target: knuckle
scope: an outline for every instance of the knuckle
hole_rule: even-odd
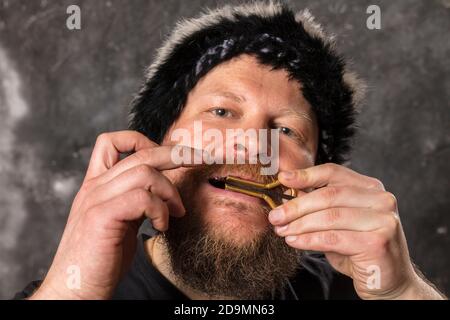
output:
[[[368,184],[367,182],[367,186],[369,189],[373,189],[384,190],[384,185],[379,179],[375,178],[369,177]]]
[[[386,224],[388,231],[389,229],[390,234],[396,233],[397,230],[400,225],[400,220],[398,214],[395,212],[390,212],[386,214]]]
[[[384,192],[382,198],[383,196],[383,203],[389,211],[397,211],[397,200],[394,194],[393,194],[389,192]]]
[[[337,221],[341,218],[341,210],[338,208],[332,208],[328,210],[326,215],[325,216],[325,222],[327,226],[331,226],[335,225]]]
[[[333,246],[339,243],[339,239],[340,241],[338,234],[335,232],[331,231],[329,232],[324,232],[322,236],[322,240],[323,240],[325,244],[332,246]]]
[[[88,195],[95,191],[96,190],[101,186],[101,181],[98,176],[94,178],[84,180],[79,190],[87,195]]]
[[[332,186],[323,188],[323,197],[325,198],[326,204],[327,202],[330,206],[333,203],[337,196],[339,192],[339,189],[336,187],[330,187]]]
[[[96,140],[96,144],[100,144],[104,143],[104,142],[109,140],[110,136],[110,134],[108,133],[102,133],[98,135]]]
[[[333,163],[327,163],[324,165],[326,170],[327,170],[328,174],[332,174],[337,171],[339,166],[337,164]]]
[[[95,183],[94,179],[90,179],[92,180],[85,180],[81,186],[80,189],[83,193],[88,193],[93,190],[96,186],[96,181]]]
[[[101,191],[101,185],[99,185],[94,181],[90,180],[92,181],[85,182],[80,188],[79,192],[77,196],[80,195],[83,204],[86,208],[90,208],[92,205],[92,203],[95,203],[98,197],[98,195]]]
[[[301,236],[302,242],[306,245],[310,245],[312,242],[313,241],[312,234],[310,234],[306,233],[308,234],[304,234]]]
[[[152,177],[154,174],[154,169],[149,166],[144,164],[139,164],[141,165],[136,166],[134,170],[137,175],[141,175],[150,178],[148,177]]]

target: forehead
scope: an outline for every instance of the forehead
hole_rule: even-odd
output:
[[[289,78],[288,72],[282,69],[274,70],[269,66],[260,64],[255,57],[245,54],[223,63],[217,66],[198,82],[195,88],[191,91],[190,95],[195,96],[208,95],[218,93],[228,95],[233,94],[236,98],[264,100],[268,103],[276,105],[292,105],[303,106],[308,109],[309,105],[302,95],[301,84],[297,81]]]

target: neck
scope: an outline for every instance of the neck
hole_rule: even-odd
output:
[[[146,241],[145,246],[146,253],[148,257],[153,265],[167,280],[181,291],[185,295],[192,300],[207,300],[211,299],[230,300],[235,298],[222,296],[216,297],[212,297],[204,293],[199,292],[182,283],[174,274],[169,261],[167,249],[163,241],[160,236],[155,236]]]

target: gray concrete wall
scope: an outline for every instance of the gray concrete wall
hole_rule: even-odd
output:
[[[50,263],[63,229],[72,199],[81,183],[97,133],[126,128],[127,105],[141,81],[145,66],[149,63],[162,36],[179,17],[196,15],[202,6],[215,5],[224,1],[151,1],[147,0],[119,1],[44,0],[38,1],[0,0],[0,298],[9,298],[29,281],[43,276]],[[338,35],[338,43],[342,51],[353,60],[353,67],[369,82],[370,90],[359,120],[361,130],[355,145],[351,167],[363,173],[377,177],[397,196],[404,227],[413,259],[427,276],[450,294],[449,261],[449,175],[450,137],[449,132],[450,0],[382,1],[335,1],[291,1],[296,8],[308,7],[329,30]],[[79,4],[82,10],[82,31],[70,31],[65,27],[66,9],[69,4]],[[366,9],[369,4],[378,4],[382,11],[382,29],[374,31],[366,29]]]

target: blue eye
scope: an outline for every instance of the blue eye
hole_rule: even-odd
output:
[[[215,109],[211,110],[214,115],[221,117],[226,117],[232,114],[231,113],[228,109],[217,107],[219,108],[213,108]]]
[[[281,127],[279,128],[282,133],[288,135],[292,135],[293,133],[291,129],[286,127]]]
[[[303,135],[294,130],[287,127],[279,126],[279,131],[284,135],[285,135],[301,144],[303,144],[305,140]]]

